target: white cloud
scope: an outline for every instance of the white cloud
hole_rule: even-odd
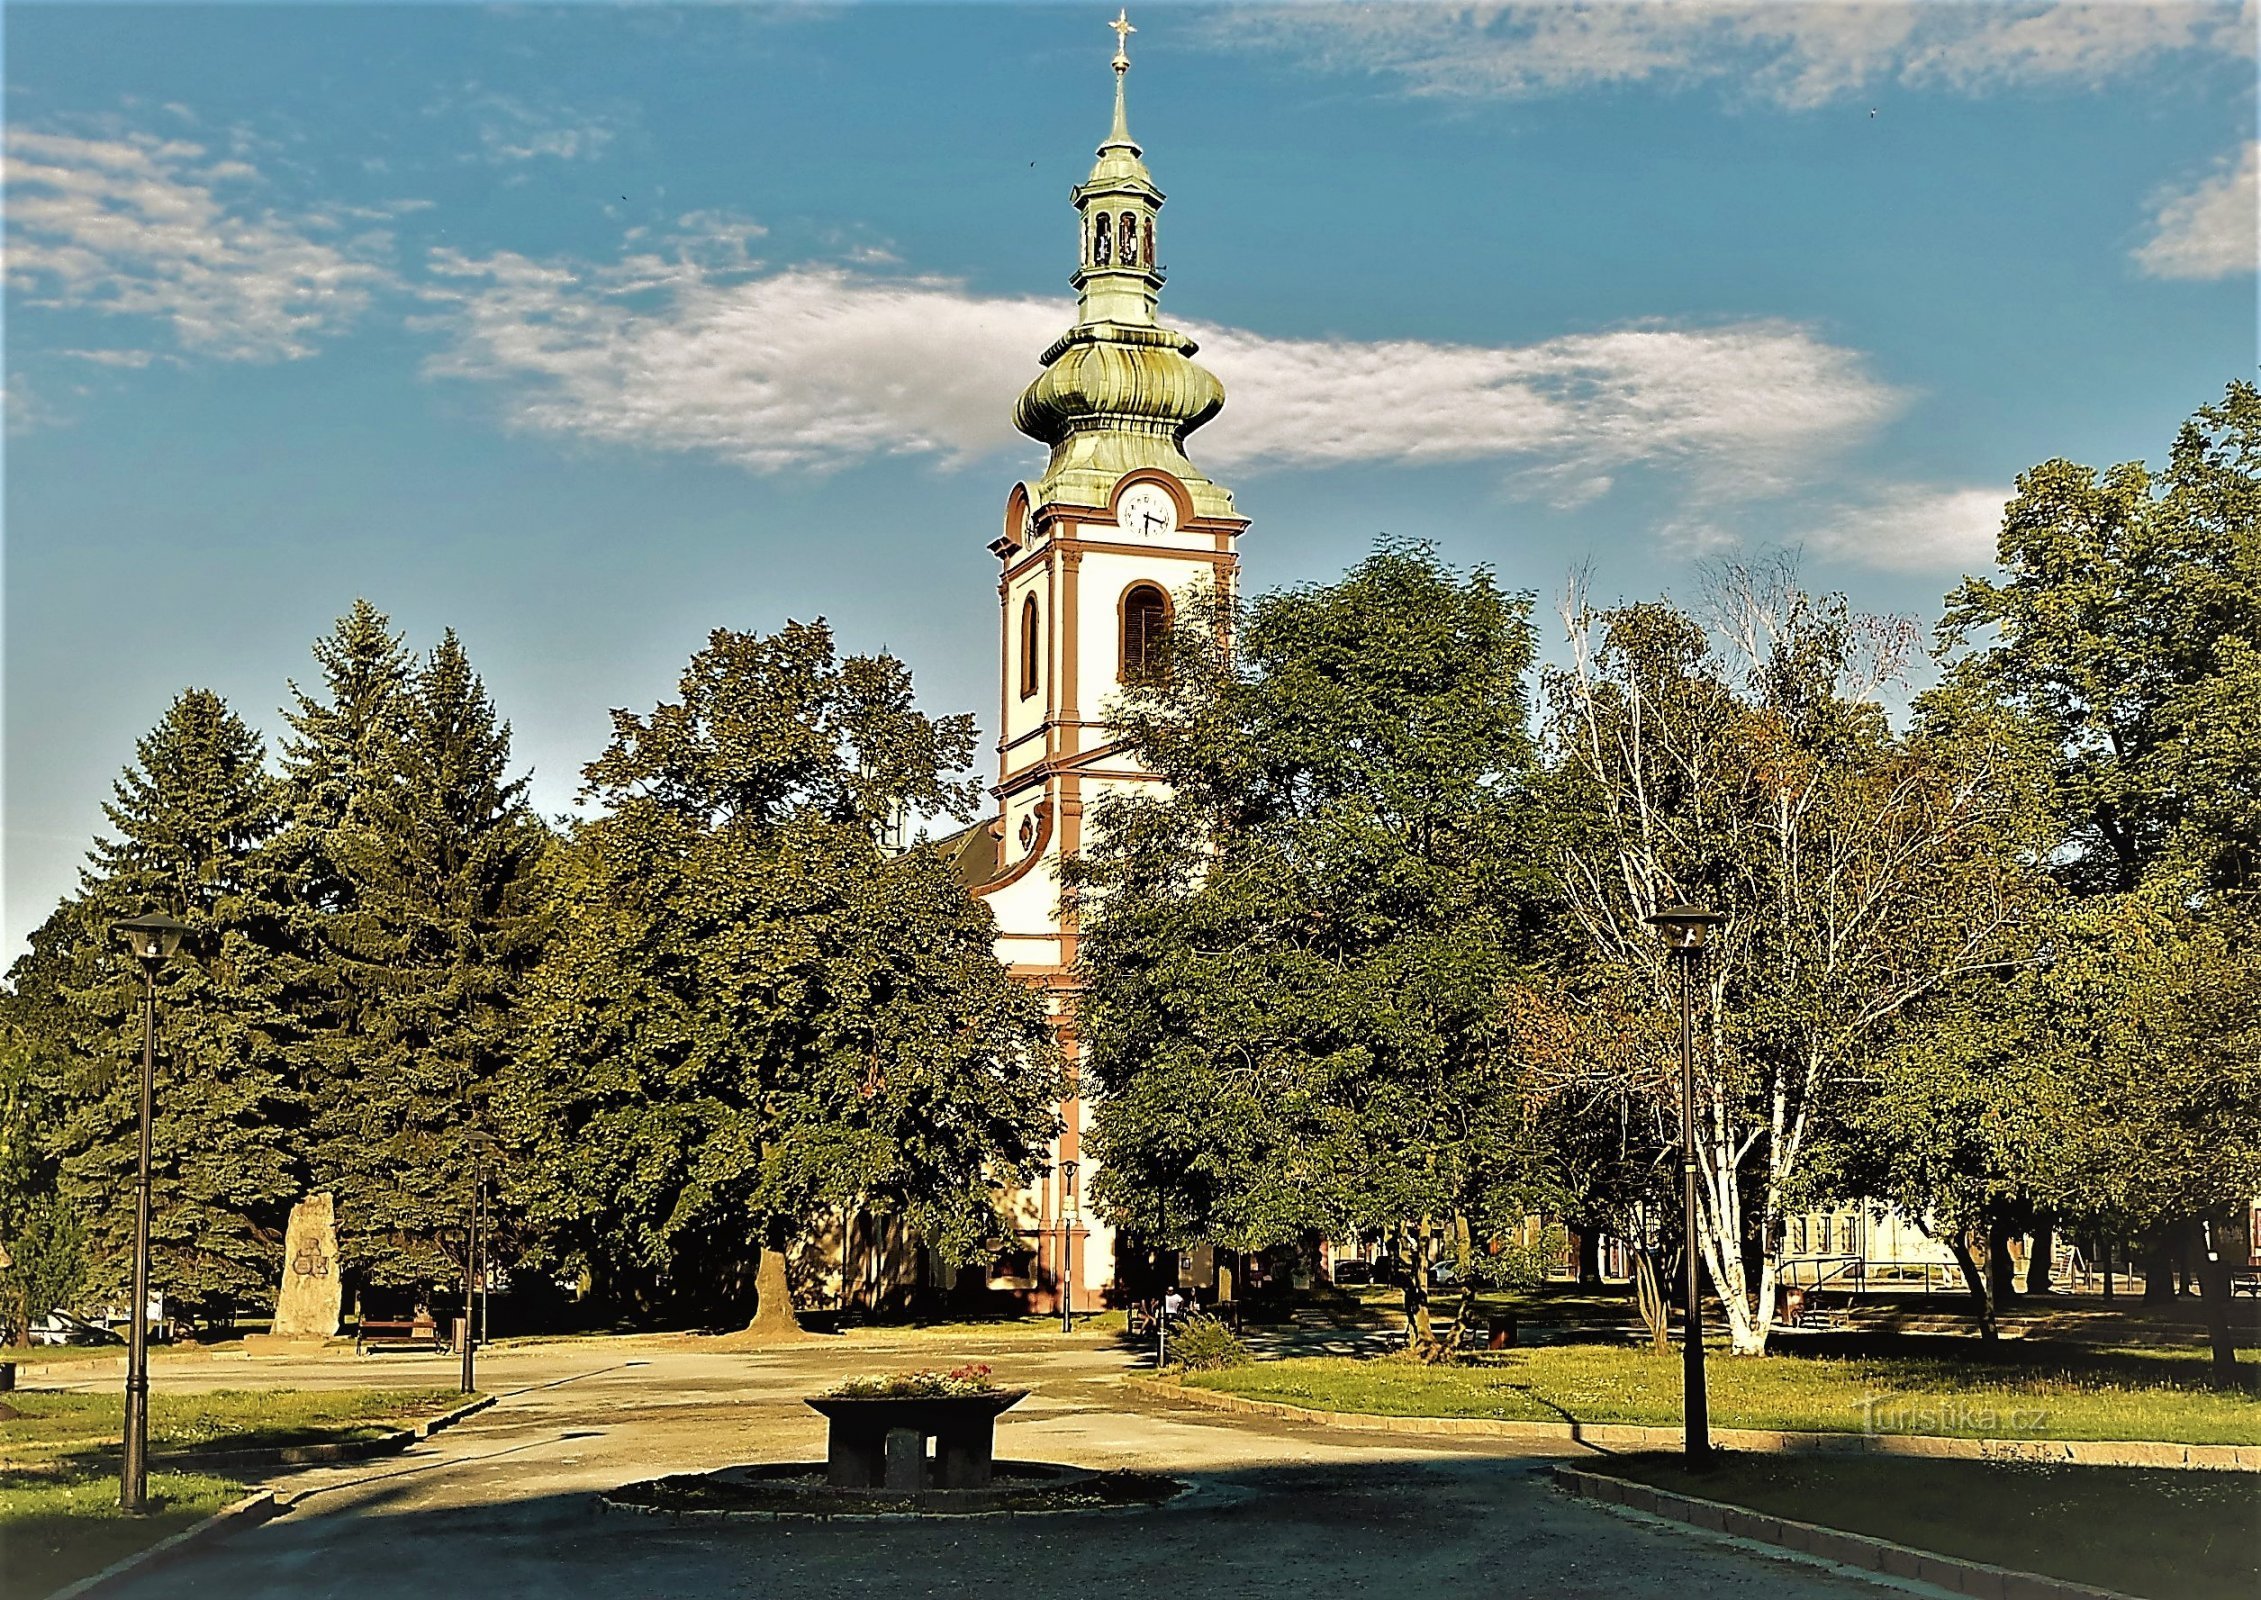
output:
[[[1812,471],[1820,458],[1865,435],[1899,409],[1903,397],[1870,376],[1858,354],[1826,343],[1795,323],[1757,321],[1699,328],[1644,325],[1559,337],[1535,345],[1489,347],[1406,341],[1281,340],[1232,330],[1208,331],[1205,356],[1226,380],[1231,401],[1201,443],[1221,463],[1315,464],[1385,460],[1408,463],[1497,459],[1517,464],[1521,482],[1560,504],[1579,504],[1609,490],[1612,472],[1638,465],[1676,467],[1705,493],[1736,495],[1776,492]]]
[[[720,266],[693,241],[597,268],[538,262],[518,255],[437,258],[434,270],[450,282],[452,345],[431,364],[439,374],[497,382],[510,421],[538,431],[721,457],[760,471],[832,467],[878,456],[921,455],[959,462],[1014,444],[1007,420],[1014,396],[1036,373],[1034,358],[1073,318],[1066,301],[978,296],[945,279],[872,275],[834,264],[766,269],[738,253]],[[1750,322],[1701,329],[1646,324],[1519,347],[1283,339],[1238,329],[1193,328],[1230,395],[1223,416],[1193,442],[1195,456],[1223,467],[1498,461],[1520,488],[1568,504],[1593,499],[1628,467],[1671,468],[1698,494],[1715,497],[1774,492],[1815,472],[1836,450],[1865,436],[1901,405],[1902,396],[1867,373],[1863,359],[1792,323]]]
[[[1907,485],[1881,493],[1866,504],[1841,509],[1818,525],[1804,542],[1817,553],[1876,570],[1913,573],[1959,573],[1989,568],[1994,564],[2003,514],[2010,495],[1999,489]]]
[[[391,275],[375,259],[389,243],[380,232],[347,238],[333,218],[287,218],[260,202],[258,173],[236,160],[212,161],[201,145],[142,136],[94,139],[16,129],[7,133],[7,282],[32,305],[163,320],[184,348],[226,360],[267,361],[308,356],[318,338],[353,320]]]
[[[2187,189],[2165,191],[2155,199],[2151,238],[2133,254],[2146,276],[2178,279],[2214,279],[2255,272],[2261,232],[2261,141],[2248,141],[2236,155],[2234,166],[2226,160],[2214,175]]]
[[[1673,85],[1718,81],[1792,107],[1808,107],[1889,84],[1977,93],[2001,86],[2038,83],[2096,84],[2168,56],[2192,53],[2251,56],[2255,5],[2106,0],[2053,4],[1952,3],[1948,0],[1598,0],[1585,4],[1471,6],[1400,2],[1304,5],[1223,11],[1212,25],[1219,39],[1244,48],[1282,52],[1320,70],[1368,73],[1396,79],[1412,93],[1453,96],[1526,96],[1610,83],[1655,81]]]

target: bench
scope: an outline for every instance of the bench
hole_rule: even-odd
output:
[[[435,1320],[427,1315],[408,1320],[387,1320],[365,1319],[358,1325],[355,1338],[356,1354],[389,1349],[424,1349],[443,1354],[452,1348],[447,1331]]]

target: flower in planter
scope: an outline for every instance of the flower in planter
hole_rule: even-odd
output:
[[[945,1372],[929,1369],[847,1378],[824,1392],[824,1398],[963,1398],[995,1393],[999,1387],[993,1380],[991,1367],[982,1363],[968,1363]]]

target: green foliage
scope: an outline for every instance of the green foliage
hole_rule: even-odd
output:
[[[509,1081],[532,1165],[513,1186],[518,1199],[607,1282],[661,1284],[710,1307],[740,1298],[744,1264],[826,1209],[858,1204],[901,1216],[940,1255],[961,1260],[999,1232],[994,1187],[1019,1180],[1049,1138],[1060,1083],[1039,997],[1012,981],[993,955],[994,923],[930,846],[888,857],[875,844],[877,825],[901,806],[967,807],[972,791],[942,776],[971,756],[971,719],[929,720],[912,709],[909,673],[888,656],[837,658],[824,625],[793,623],[771,637],[718,631],[683,674],[679,698],[642,717],[616,712],[613,743],[587,770],[588,794],[605,808],[563,851],[559,936],[530,1019],[531,1051]]]
[[[426,1286],[459,1274],[460,1245],[448,1238],[464,1225],[479,1139],[493,1140],[501,1120],[491,1103],[514,1047],[516,1007],[541,951],[548,920],[547,888],[540,870],[550,835],[524,802],[525,781],[508,777],[509,737],[451,630],[398,694],[385,743],[364,752],[360,786],[321,840],[321,857],[332,865],[339,900],[319,922],[317,952],[339,1010],[317,1053],[314,1185],[336,1193],[343,1257],[372,1283]]]
[[[1142,762],[1167,780],[1166,796],[1110,796],[1096,807],[1093,848],[1072,874],[1084,904],[1079,1029],[1097,1103],[1087,1135],[1101,1162],[1096,1200],[1111,1220],[1167,1245],[1207,1239],[1245,1250],[1280,1245],[1307,1233],[1388,1232],[1421,1219],[1471,1218],[1486,1235],[1519,1221],[1545,1190],[1515,1063],[1494,1027],[1501,989],[1528,973],[1543,932],[1529,804],[1532,764],[1523,680],[1532,652],[1526,600],[1501,593],[1487,573],[1457,574],[1426,549],[1386,547],[1334,584],[1199,608],[1174,639],[1171,674],[1127,691],[1110,715]]]
[[[1168,1349],[1172,1367],[1189,1372],[1216,1371],[1250,1364],[1255,1358],[1228,1326],[1214,1316],[1196,1315],[1179,1319],[1171,1328]]]
[[[21,1342],[27,1337],[30,1317],[74,1302],[85,1273],[84,1235],[76,1215],[55,1194],[58,1171],[50,1134],[59,1109],[58,1076],[61,1065],[54,1052],[14,1016],[27,1009],[20,998],[10,997],[0,1008],[0,1342]]]
[[[2154,868],[2172,861],[2222,887],[2256,888],[2261,864],[2261,742],[2252,738],[2261,626],[2261,392],[2242,380],[2184,425],[2157,477],[2136,461],[2100,472],[2059,459],[2022,474],[2006,514],[1998,553],[2004,579],[1967,578],[1951,597],[1941,629],[1942,648],[1963,648],[1949,680],[2033,719],[2055,751],[2055,798],[2066,833],[2055,860],[2066,881],[2081,892],[2130,891]]]
[[[130,1283],[139,1060],[142,978],[111,931],[116,920],[156,910],[179,916],[195,929],[180,955],[157,974],[159,1028],[152,1189],[153,1286],[198,1315],[269,1295],[278,1273],[282,1220],[297,1186],[296,1135],[305,1114],[289,1065],[303,1025],[283,1004],[287,945],[282,888],[263,849],[281,824],[280,796],[256,736],[211,692],[190,689],[142,742],[107,811],[116,836],[96,843],[79,898],[64,905],[19,973],[19,992],[48,1041],[64,1052],[63,1113],[53,1136],[60,1194],[86,1232],[91,1290],[122,1299]]]

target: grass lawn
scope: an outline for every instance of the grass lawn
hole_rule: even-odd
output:
[[[1715,1426],[1829,1432],[1877,1431],[1958,1436],[2152,1440],[2244,1444],[2261,1442],[2261,1397],[2206,1389],[2201,1355],[2020,1343],[1977,1352],[1819,1356],[1778,1354],[1754,1360],[1715,1355],[1708,1365],[1711,1414]],[[1294,1358],[1186,1376],[1188,1385],[1319,1409],[1392,1415],[1671,1425],[1680,1420],[1681,1366],[1677,1353],[1658,1356],[1636,1347],[1572,1344],[1517,1351],[1499,1366],[1431,1367],[1400,1358]]]
[[[8,1595],[36,1596],[66,1584],[200,1520],[248,1491],[232,1477],[164,1469],[166,1458],[188,1450],[231,1450],[370,1438],[446,1408],[461,1398],[454,1390],[312,1391],[275,1390],[169,1394],[160,1389],[151,1395],[152,1515],[129,1519],[117,1509],[118,1444],[122,1425],[122,1396],[23,1391],[0,1396],[13,1416],[0,1415],[0,1568]]]
[[[2023,1467],[1981,1462],[1727,1455],[1710,1471],[1690,1476],[1674,1455],[1635,1455],[1585,1466],[1662,1488],[1842,1530],[2159,1600],[2248,1600],[2261,1591],[2261,1480],[2244,1473],[2067,1467]]]

